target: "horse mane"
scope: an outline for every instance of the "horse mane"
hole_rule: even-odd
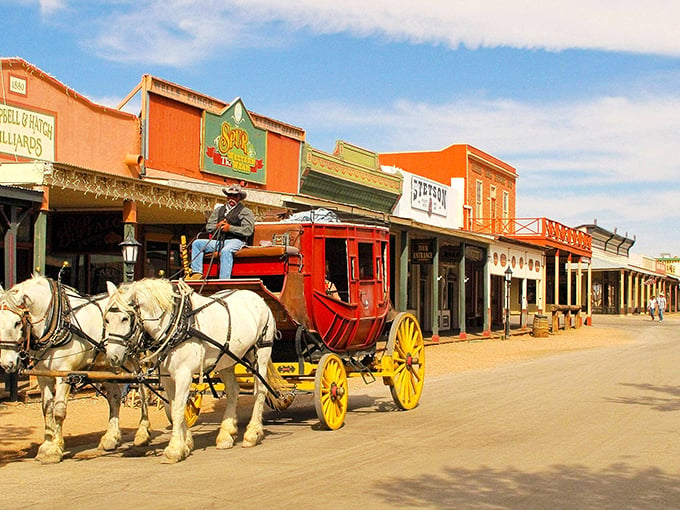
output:
[[[169,281],[161,279],[146,278],[129,284],[123,284],[111,298],[108,307],[118,306],[122,310],[129,312],[133,310],[133,303],[138,303],[142,301],[151,305],[155,311],[169,311],[173,306],[174,300],[177,295],[174,291],[172,285]]]

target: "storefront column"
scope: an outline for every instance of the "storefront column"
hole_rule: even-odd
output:
[[[537,284],[537,312],[539,315],[543,315],[545,310],[546,288],[546,277],[547,273],[546,269],[545,256],[542,256],[541,279],[539,284]]]
[[[522,329],[526,328],[528,324],[528,312],[527,289],[527,278],[521,278],[521,289],[522,295],[521,304],[520,327]]]
[[[636,273],[634,277],[633,303],[633,312],[634,314],[636,309],[639,310],[639,274]]]
[[[624,309],[625,287],[625,275],[624,270],[620,270],[619,287],[619,315],[625,315]]]
[[[575,304],[580,307],[583,299],[582,293],[583,289],[582,280],[583,276],[582,271],[582,264],[581,257],[578,258],[577,267],[576,292],[576,300]]]
[[[396,296],[397,300],[397,309],[400,311],[406,311],[408,306],[408,289],[409,283],[408,279],[409,249],[409,238],[408,231],[403,231],[400,236],[401,244],[401,250],[399,256],[399,273],[398,292]]]
[[[632,271],[629,271],[628,274],[627,298],[626,303],[626,315],[633,312],[632,311],[632,294],[633,280],[633,276]]]
[[[567,305],[570,306],[572,305],[572,288],[571,284],[572,280],[572,255],[573,254],[569,253],[567,259]]]
[[[465,287],[466,271],[465,257],[466,247],[466,243],[462,242],[461,245],[461,257],[459,262],[458,273],[459,276],[458,281],[458,310],[460,330],[460,339],[464,339],[467,337],[466,332],[466,291]]]
[[[560,261],[559,263],[560,257],[560,251],[556,249],[554,264],[554,305],[559,305],[559,277]]]
[[[49,187],[42,187],[43,198],[40,210],[35,219],[33,227],[34,232],[33,241],[33,270],[36,274],[45,275],[47,242],[47,220],[49,208]]]
[[[439,239],[435,236],[433,239],[433,252],[432,275],[432,305],[431,309],[432,327],[432,342],[438,342],[440,338],[439,335],[439,278]]]
[[[592,325],[592,261],[588,263],[587,276],[587,308],[586,325]]]
[[[491,335],[491,297],[490,299],[491,291],[490,254],[490,250],[488,247],[486,261],[483,267],[484,287],[484,308],[483,331],[483,336],[487,337]]]

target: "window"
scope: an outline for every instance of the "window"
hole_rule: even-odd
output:
[[[368,243],[359,243],[358,247],[360,280],[370,280],[374,279],[373,254],[372,244]]]
[[[475,211],[475,218],[477,219],[483,217],[483,184],[481,180],[477,180],[476,183]]]
[[[503,192],[502,207],[503,229],[504,233],[509,233],[511,229],[510,226],[510,222],[508,221],[509,215],[509,193],[506,191]]]
[[[334,284],[342,301],[349,302],[349,293],[347,244],[345,239],[325,238],[325,253],[326,279]]]

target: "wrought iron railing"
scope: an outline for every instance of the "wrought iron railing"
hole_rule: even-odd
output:
[[[475,218],[470,221],[470,230],[474,232],[495,235],[501,235],[514,238],[530,240],[541,240],[553,246],[562,245],[590,252],[592,248],[592,236],[586,232],[566,226],[558,222],[545,218]]]

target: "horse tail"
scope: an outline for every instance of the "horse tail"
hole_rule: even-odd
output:
[[[295,393],[295,385],[289,382],[280,375],[270,357],[267,366],[267,382],[271,388],[276,393],[268,392],[266,398],[266,402],[269,407],[276,410],[283,410],[289,407],[294,399]],[[276,322],[270,308],[267,327],[272,343],[276,340],[280,338],[280,334],[276,326]]]
[[[266,402],[269,407],[276,410],[284,410],[288,408],[294,400],[295,394],[295,385],[287,381],[280,375],[272,361],[270,360],[267,367],[267,380],[270,386],[276,393],[267,392]]]

